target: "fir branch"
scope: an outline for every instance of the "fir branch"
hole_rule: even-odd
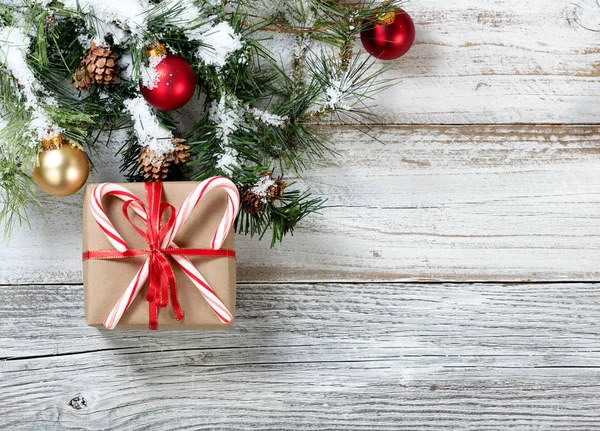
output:
[[[122,169],[130,180],[142,180],[139,164],[143,143],[138,141],[130,115],[124,111],[130,100],[139,98],[139,76],[146,59],[145,48],[159,42],[189,61],[198,76],[198,89],[203,101],[195,125],[185,131],[178,112],[157,112],[151,115],[161,126],[188,139],[193,157],[186,165],[173,171],[172,178],[200,180],[218,174],[226,174],[242,189],[254,187],[266,172],[278,171],[278,175],[300,177],[304,170],[327,163],[335,155],[314,123],[342,116],[355,120],[370,113],[370,104],[374,94],[390,85],[381,75],[387,69],[354,54],[353,46],[357,36],[379,14],[394,9],[398,2],[369,0],[361,5],[329,0],[298,1],[294,0],[244,0],[216,5],[198,0],[150,0],[150,9],[133,17],[127,10],[104,10],[96,0],[68,8],[57,0],[46,5],[28,0],[17,0],[9,5],[0,4],[0,25],[18,26],[33,40],[27,52],[27,64],[37,80],[35,106],[56,125],[71,142],[93,149],[101,143],[100,132],[124,136],[121,149]],[[29,169],[35,161],[39,144],[28,129],[32,118],[31,99],[26,105],[13,78],[0,70],[0,120],[4,126],[0,132],[0,162],[9,167],[20,161]],[[288,186],[283,196],[265,201],[263,210],[255,214],[241,213],[236,223],[238,232],[264,237],[270,229],[272,245],[282,240],[304,217],[323,208],[323,201],[302,190],[291,190]],[[89,50],[89,40],[107,44],[121,59],[131,57],[131,65],[122,79],[111,85],[93,84],[88,91],[77,92],[70,89],[70,80]],[[3,218],[18,222],[25,220],[25,197],[31,198],[31,177],[11,171],[0,184],[7,198]],[[288,66],[264,47],[265,35],[273,32],[294,34],[296,54]],[[201,53],[214,48],[206,43],[206,32],[218,26],[233,41],[216,62]]]
[[[29,125],[31,114],[26,108],[17,90],[17,84],[13,78],[5,72],[0,74],[0,123],[2,127],[0,130],[0,161],[3,159],[23,164],[28,167],[33,167],[38,151],[38,146],[31,144],[32,135],[29,129]]]
[[[287,185],[286,190],[282,197],[279,199],[267,202],[263,211],[256,214],[249,214],[242,211],[236,220],[235,226],[236,232],[250,235],[252,237],[257,236],[261,239],[271,230],[271,247],[282,240],[288,234],[292,234],[298,223],[307,216],[314,213],[318,213],[324,206],[324,200],[317,198],[312,198],[309,192],[302,192],[298,190],[288,190],[295,184],[292,182]]]
[[[30,227],[29,216],[31,211],[34,210],[43,214],[41,205],[37,197],[35,185],[31,177],[25,174],[21,169],[18,163],[4,159],[0,159],[0,222],[3,226],[3,230],[5,239],[9,238],[14,227],[18,225],[26,224]]]

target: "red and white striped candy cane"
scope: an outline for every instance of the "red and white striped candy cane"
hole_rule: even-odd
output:
[[[162,245],[166,247],[170,246],[186,219],[196,206],[207,193],[215,189],[222,189],[226,191],[228,195],[228,204],[224,215],[215,233],[211,242],[211,248],[215,250],[220,249],[227,236],[229,231],[233,224],[239,208],[240,200],[239,192],[235,186],[231,181],[224,177],[216,176],[201,182],[196,188],[185,200],[181,207],[177,212],[176,220],[170,234],[166,235]]]
[[[100,228],[114,247],[119,251],[123,252],[129,248],[127,244],[106,215],[102,203],[102,198],[107,195],[112,195],[117,197],[125,202],[132,201],[131,207],[146,224],[147,218],[146,209],[142,202],[132,193],[125,188],[117,184],[111,183],[104,183],[99,185],[94,189],[90,204],[92,213]]]
[[[238,211],[240,198],[238,190],[231,181],[223,177],[213,177],[202,182],[196,188],[186,199],[177,213],[176,220],[171,232],[164,237],[163,248],[177,247],[173,240],[189,215],[207,193],[215,189],[224,189],[228,195],[227,209],[211,241],[211,249],[217,250],[221,248],[233,224]],[[230,322],[233,317],[204,278],[187,257],[173,254],[173,259],[177,262],[215,312],[219,319],[224,323]]]
[[[107,217],[102,204],[102,198],[107,195],[112,195],[119,198],[125,202],[132,201],[131,207],[140,217],[145,223],[147,219],[146,208],[134,194],[125,188],[117,184],[111,183],[103,183],[95,188],[90,203],[92,214],[100,228],[111,243],[117,250],[123,252],[128,249],[128,245]],[[149,257],[136,274],[119,300],[107,317],[104,322],[105,327],[109,329],[113,329],[127,310],[147,280],[149,271]]]

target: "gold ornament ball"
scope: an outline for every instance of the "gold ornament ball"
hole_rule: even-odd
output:
[[[45,145],[42,151],[39,155],[39,165],[34,169],[33,174],[34,180],[41,190],[50,195],[57,196],[67,196],[76,193],[85,183],[88,177],[90,168],[88,160],[84,152],[66,141],[60,140],[59,147],[49,148]]]

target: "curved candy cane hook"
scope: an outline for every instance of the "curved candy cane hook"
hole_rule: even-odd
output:
[[[101,199],[106,195],[112,195],[117,197],[126,203],[132,201],[130,206],[142,219],[145,223],[147,219],[146,207],[136,196],[127,189],[117,184],[111,183],[104,183],[99,185],[94,189],[90,204],[92,213],[99,226],[113,246],[119,251],[123,252],[128,249],[128,245],[105,214]]]
[[[223,189],[228,195],[228,204],[224,215],[211,241],[211,248],[217,250],[221,248],[225,240],[238,212],[240,199],[239,192],[233,183],[227,178],[220,176],[216,176],[201,182],[196,188],[186,199],[177,213],[176,220],[170,234],[166,235],[162,245],[164,248],[173,245],[173,240],[176,236],[184,222],[196,206],[207,193],[215,189]]]

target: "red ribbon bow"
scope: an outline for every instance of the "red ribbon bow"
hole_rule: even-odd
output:
[[[110,259],[148,256],[148,292],[145,299],[149,304],[149,328],[155,331],[158,327],[158,309],[167,307],[169,299],[177,321],[182,320],[184,316],[177,297],[177,289],[175,277],[168,255],[176,256],[235,257],[235,251],[231,250],[187,248],[180,248],[166,244],[173,244],[171,240],[167,241],[168,236],[172,237],[178,214],[173,206],[166,202],[162,202],[163,191],[162,182],[145,183],[145,191],[147,207],[133,194],[119,190],[108,192],[119,197],[125,201],[122,208],[123,215],[148,244],[149,248],[145,250],[96,250],[83,252],[83,260],[94,259]],[[94,214],[100,227],[112,242],[119,242],[126,245],[102,211],[107,224],[103,223],[102,217]],[[197,277],[178,261],[187,275],[208,290],[216,298],[214,292],[202,277]],[[141,216],[146,226],[145,232],[131,220],[128,211],[130,207]],[[120,314],[127,310],[141,286],[135,286],[126,302],[125,306]],[[222,322],[227,320],[213,307]],[[145,265],[133,281],[138,282]],[[168,219],[162,223],[168,209]],[[111,316],[119,305],[123,297],[113,310]],[[117,322],[111,322],[110,328],[115,326]],[[96,202],[97,206],[101,207],[100,202]]]

